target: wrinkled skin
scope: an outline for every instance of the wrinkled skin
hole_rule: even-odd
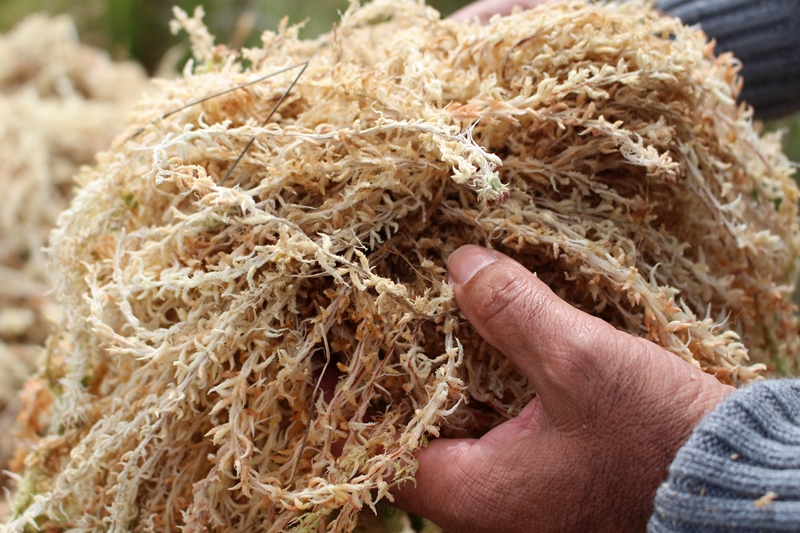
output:
[[[668,466],[699,420],[734,390],[649,341],[629,335],[567,304],[524,267],[501,253],[470,245],[456,251],[448,261],[449,274],[460,309],[484,339],[513,361],[531,382],[539,394],[520,414],[477,439],[437,439],[417,454],[419,465],[416,487],[408,483],[395,493],[399,507],[426,516],[449,532],[642,531],[652,511],[654,492],[666,476]]]

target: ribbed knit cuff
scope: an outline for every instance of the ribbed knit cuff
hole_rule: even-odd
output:
[[[800,531],[800,380],[771,380],[737,391],[724,401],[700,423],[684,446],[679,451],[670,468],[668,481],[659,488],[655,500],[654,512],[648,525],[648,532],[699,532]]]
[[[720,53],[730,51],[742,62],[744,83],[742,99],[753,106],[758,118],[773,118],[800,109],[800,2],[796,0],[659,0],[659,7],[666,12],[681,19],[684,24],[691,25],[699,24],[706,34],[717,41],[716,51]]]

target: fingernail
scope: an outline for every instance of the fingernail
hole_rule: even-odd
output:
[[[484,267],[498,260],[495,254],[491,250],[481,247],[473,245],[467,245],[461,247],[451,254],[448,260],[448,275],[451,283],[458,284],[465,284],[480,270]]]

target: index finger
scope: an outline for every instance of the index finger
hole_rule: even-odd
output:
[[[451,19],[462,22],[468,22],[477,17],[481,22],[487,22],[494,14],[507,15],[511,13],[514,7],[519,7],[523,9],[528,9],[545,2],[547,0],[479,0],[468,5],[453,13],[450,17]]]

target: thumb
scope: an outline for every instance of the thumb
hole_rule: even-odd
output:
[[[550,414],[562,409],[575,401],[591,400],[597,383],[602,383],[617,371],[623,359],[632,357],[629,339],[606,322],[576,309],[553,293],[537,276],[515,261],[499,252],[476,246],[468,245],[456,250],[448,259],[448,270],[459,308],[482,338],[509,358],[531,382],[541,399],[546,412]]]

